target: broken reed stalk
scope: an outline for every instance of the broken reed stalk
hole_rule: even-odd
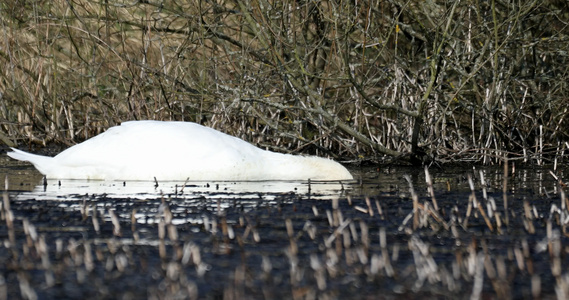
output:
[[[380,216],[381,220],[385,220],[385,217],[383,213],[383,210],[379,202],[379,200],[376,200],[375,202],[378,213]]]
[[[544,135],[543,130],[543,124],[540,124],[539,127],[539,148],[537,149],[538,155],[538,157],[537,162],[538,166],[542,166],[543,162],[543,143],[544,145],[543,139]]]
[[[480,184],[482,188],[483,196],[484,201],[488,201],[487,190],[486,186],[487,184],[484,177],[484,172],[481,170],[479,170],[480,180]]]
[[[408,183],[409,187],[409,191],[411,195],[413,203],[413,213],[412,211],[413,217],[413,230],[416,230],[419,226],[419,200],[417,195],[413,187],[412,181],[409,175],[404,175],[404,177]]]
[[[136,233],[136,225],[137,221],[136,216],[137,212],[137,208],[133,208],[132,212],[131,213],[131,219],[130,217],[131,225],[131,231],[133,234]]]
[[[446,224],[446,223],[442,217],[427,204],[428,205],[424,205],[420,203],[417,203],[418,208],[425,212],[432,217],[435,221],[441,225],[447,230],[450,228],[448,224]]]
[[[9,184],[8,177],[6,174],[5,179],[5,188],[3,192],[3,202],[1,207],[2,217],[2,218],[6,220],[6,224],[8,228],[11,228],[13,224],[12,222],[12,218],[8,217],[9,213],[11,210],[10,206],[10,202],[8,192]]]
[[[83,197],[83,199],[80,210],[82,216],[82,220],[84,221],[87,220],[88,216],[87,207],[87,197]]]
[[[507,193],[508,189],[507,184],[508,186],[508,171],[509,173],[508,161],[509,161],[507,157],[504,157],[503,160],[503,174],[502,179],[503,177],[502,192],[503,200],[504,212],[505,216],[504,217],[504,223],[507,227],[509,223],[508,198]]]
[[[409,190],[413,203],[413,231],[421,227],[422,223],[421,221],[422,213],[424,213],[431,216],[438,224],[443,226],[447,231],[449,228],[449,226],[440,215],[436,209],[432,209],[428,202],[424,204],[419,203],[419,198],[417,194],[414,189],[411,179],[409,175],[404,175],[404,177],[407,181],[409,185]],[[433,192],[431,199],[436,203]],[[427,174],[429,172],[425,169]],[[426,176],[429,178],[431,176]]]
[[[8,231],[9,240],[10,248],[14,246],[16,241],[15,237],[14,224],[14,215],[11,209],[9,195],[8,196],[9,182],[7,174],[5,177],[5,188],[3,192],[3,196],[2,215],[5,220]]]
[[[471,174],[468,174],[468,180],[471,191],[470,201],[472,201],[473,205],[480,213],[484,219],[488,228],[491,230],[489,231],[494,231],[493,228],[491,221],[486,214],[484,209],[481,204],[477,199],[476,195],[475,194],[474,185]]]
[[[109,215],[112,223],[113,225],[113,234],[118,237],[122,236],[120,222],[117,216],[114,211],[115,210],[109,209],[108,212]]]
[[[366,196],[365,199],[366,203],[369,213],[370,217],[373,217],[374,216],[373,209],[371,205],[370,198]]]
[[[439,209],[438,204],[435,197],[433,185],[431,177],[427,167],[426,165],[424,169],[425,173],[425,177],[427,185],[428,190],[430,194],[433,205],[436,212],[439,212]]]
[[[412,194],[413,208],[413,230],[417,230],[419,227],[419,201],[418,196],[414,193]]]
[[[533,223],[533,219],[530,206],[528,201],[526,200],[525,199],[523,203],[524,207],[524,224],[528,233],[533,234],[535,233],[535,227]]]
[[[387,249],[387,244],[386,231],[384,227],[381,227],[379,232],[380,246],[383,259],[384,266],[386,273],[387,276],[392,277],[396,274],[393,267],[392,266],[388,250]]]
[[[100,226],[99,221],[97,217],[97,210],[96,203],[95,205],[94,203],[90,205],[92,213],[91,217],[94,230],[98,235],[100,232]]]
[[[560,185],[559,190],[560,188],[561,208],[560,218],[561,220],[561,224],[563,234],[567,235],[567,223],[566,218],[568,205],[567,204],[567,198],[564,191],[562,187]]]
[[[290,255],[294,257],[296,257],[298,253],[298,246],[294,237],[294,231],[293,227],[292,222],[288,217],[285,221],[286,231],[287,229],[287,234],[289,238]]]

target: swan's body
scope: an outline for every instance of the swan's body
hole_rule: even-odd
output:
[[[57,179],[147,180],[184,180],[188,178],[192,180],[346,180],[354,179],[347,169],[338,163],[326,158],[297,156],[266,151],[258,148],[240,139],[194,123],[187,122],[132,121],[110,128],[105,132],[84,142],[69,148],[54,157],[40,156],[15,149],[7,154],[14,159],[31,162],[38,170],[48,178]]]

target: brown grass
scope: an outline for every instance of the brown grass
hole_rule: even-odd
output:
[[[334,2],[254,1],[200,2],[147,1],[130,4],[76,0],[1,4],[0,75],[0,139],[7,144],[63,143],[69,145],[90,137],[122,121],[137,119],[179,120],[199,122],[245,139],[257,145],[282,151],[303,152],[355,160],[379,160],[387,156],[412,161],[469,161],[496,163],[503,157],[541,164],[563,157],[567,144],[567,97],[568,23],[567,4],[562,1],[532,1],[523,3],[434,1],[417,3],[403,1]]]

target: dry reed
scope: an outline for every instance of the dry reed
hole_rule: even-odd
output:
[[[279,151],[312,153],[350,160],[381,160],[386,157],[414,162],[442,161],[472,161],[498,164],[503,157],[540,164],[559,161],[565,154],[567,146],[567,62],[568,17],[560,1],[498,2],[481,3],[436,1],[412,3],[397,0],[389,2],[293,2],[244,2],[204,3],[200,1],[172,2],[142,1],[127,6],[116,3],[76,0],[20,5],[16,2],[0,4],[0,79],[0,140],[11,146],[18,144],[31,148],[54,142],[69,145],[93,136],[121,121],[139,119],[182,120],[199,122],[247,140],[257,145]]]

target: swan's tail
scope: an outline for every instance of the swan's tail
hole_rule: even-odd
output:
[[[13,148],[11,148],[14,152],[8,152],[7,155],[12,158],[17,160],[30,162],[43,174],[45,175],[51,167],[53,163],[53,158],[51,157],[33,154]]]

